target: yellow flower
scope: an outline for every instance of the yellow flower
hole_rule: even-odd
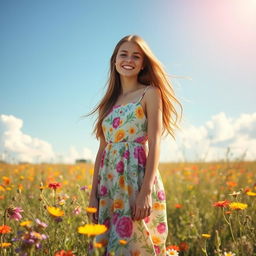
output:
[[[140,106],[138,106],[135,110],[135,114],[137,118],[142,119],[144,116],[144,112],[142,107]]]
[[[0,243],[0,248],[8,247],[11,246],[11,243]]]
[[[224,256],[235,256],[235,254],[231,252],[224,252]]]
[[[50,214],[55,217],[60,217],[64,215],[64,211],[58,208],[49,206],[48,205],[47,209]]]
[[[254,192],[248,191],[246,194],[249,196],[256,196],[256,193]]]
[[[122,140],[125,136],[125,130],[121,129],[117,130],[117,132],[115,133],[115,137],[114,142],[118,142]]]
[[[122,245],[126,245],[127,243],[127,241],[125,240],[119,240],[119,243]]]
[[[212,236],[209,234],[202,234],[202,237],[206,238],[210,238]]]
[[[124,189],[125,190],[126,189],[126,185],[125,180],[123,175],[121,175],[119,179],[119,184],[120,188]]]
[[[114,209],[123,209],[124,205],[123,200],[119,199],[115,199],[117,200],[114,200]]]
[[[243,210],[247,208],[249,206],[247,204],[236,202],[232,202],[234,203],[230,203],[229,206],[232,210]]]
[[[157,245],[161,243],[161,242],[160,238],[156,236],[152,236],[153,245],[154,244],[156,244]]]
[[[90,236],[93,236],[101,234],[105,232],[106,232],[107,228],[105,225],[97,224],[86,224],[86,225],[78,227],[78,233],[83,234]]]
[[[94,248],[102,248],[103,246],[103,244],[101,243],[96,243],[96,241],[93,245]]]
[[[97,208],[93,207],[87,207],[86,210],[88,213],[96,213],[97,212]]]
[[[129,132],[130,134],[134,134],[136,130],[134,127],[130,127],[132,128],[129,128]]]
[[[32,221],[26,220],[28,221],[24,221],[20,223],[20,226],[24,226],[29,227],[30,225],[31,227]]]

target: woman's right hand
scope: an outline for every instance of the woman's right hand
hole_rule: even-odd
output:
[[[87,215],[90,221],[94,223],[94,224],[98,224],[98,214],[99,202],[96,196],[90,196],[89,203],[88,207],[92,207],[97,209],[98,210],[94,213],[89,213],[88,211]]]

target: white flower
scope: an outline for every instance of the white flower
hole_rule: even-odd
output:
[[[177,251],[173,249],[168,249],[167,252],[167,254],[165,255],[170,256],[178,256],[179,255],[178,251]]]

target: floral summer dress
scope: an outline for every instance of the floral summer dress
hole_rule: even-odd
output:
[[[101,158],[98,180],[98,189],[97,194],[99,201],[99,216],[98,223],[106,225],[108,229],[104,234],[98,235],[95,239],[97,243],[102,243],[106,249],[104,255],[144,256],[161,255],[166,255],[165,243],[168,231],[166,212],[166,205],[164,187],[158,169],[155,177],[152,194],[152,212],[150,216],[138,221],[133,221],[131,217],[131,212],[132,206],[138,194],[143,181],[147,157],[145,150],[145,144],[147,141],[147,119],[145,115],[141,104],[141,100],[149,86],[147,86],[138,101],[122,105],[115,105],[102,122],[102,126],[106,142],[108,143],[103,152]],[[119,240],[125,240],[127,244],[121,244]],[[93,252],[92,245],[89,252]]]

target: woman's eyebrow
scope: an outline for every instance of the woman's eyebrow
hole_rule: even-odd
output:
[[[136,54],[142,55],[140,52],[132,52]],[[119,52],[127,52],[127,50],[122,50]]]

